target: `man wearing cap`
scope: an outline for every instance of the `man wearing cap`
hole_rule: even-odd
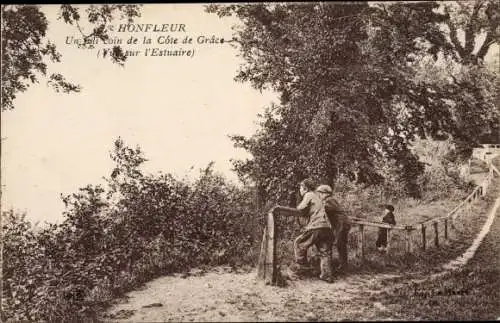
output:
[[[349,219],[345,211],[333,196],[333,189],[328,185],[320,185],[316,190],[324,204],[326,214],[332,229],[334,237],[333,244],[336,245],[339,256],[340,264],[336,271],[341,271],[347,268],[348,258],[347,246],[348,236],[351,227]]]

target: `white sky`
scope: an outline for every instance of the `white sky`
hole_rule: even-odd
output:
[[[120,136],[131,146],[139,145],[149,160],[143,169],[154,174],[159,171],[172,173],[178,176],[197,177],[199,169],[214,161],[216,170],[223,172],[230,180],[237,180],[228,159],[248,156],[244,151],[234,148],[227,135],[232,134],[251,135],[256,129],[257,114],[276,97],[270,93],[261,93],[251,88],[249,84],[236,83],[233,79],[242,60],[230,45],[196,45],[195,57],[129,57],[124,68],[96,56],[96,51],[85,51],[64,44],[67,35],[78,35],[75,29],[56,19],[59,6],[47,4],[44,8],[50,23],[47,38],[55,43],[62,56],[62,62],[53,66],[50,71],[62,73],[68,79],[82,85],[83,91],[77,94],[57,94],[42,81],[17,97],[14,110],[2,113],[2,144],[2,182],[3,188],[2,209],[14,208],[28,213],[29,219],[53,222],[62,218],[63,205],[59,193],[69,194],[88,184],[100,184],[102,176],[109,176],[113,164],[109,157],[115,139]],[[204,13],[202,5],[144,5],[141,16],[135,23],[184,23],[187,33],[178,36],[214,35],[231,39],[233,19],[219,19],[215,14]],[[160,34],[151,33],[154,39]]]

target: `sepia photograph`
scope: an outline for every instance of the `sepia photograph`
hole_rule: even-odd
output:
[[[1,4],[0,322],[239,322],[500,320],[500,2],[492,0],[395,1],[196,3]]]

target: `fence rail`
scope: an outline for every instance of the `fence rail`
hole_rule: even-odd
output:
[[[362,259],[365,257],[366,245],[366,227],[383,228],[387,229],[387,236],[388,234],[386,253],[390,255],[393,231],[400,231],[403,235],[405,253],[411,253],[415,250],[414,232],[420,232],[421,240],[421,249],[426,250],[429,246],[429,239],[433,236],[433,246],[438,247],[449,239],[451,229],[456,227],[456,219],[459,215],[465,213],[470,214],[472,210],[472,204],[482,196],[486,195],[487,189],[493,178],[495,173],[500,177],[500,171],[492,164],[491,159],[487,163],[489,167],[488,174],[482,182],[461,202],[453,209],[444,216],[437,217],[410,225],[392,225],[385,223],[374,221],[356,217],[349,217],[353,226],[357,226],[357,250],[356,255]],[[275,216],[288,213],[286,210],[281,210],[277,207],[267,214],[265,227],[258,264],[258,278],[271,285],[277,285],[279,278],[279,267],[276,254],[277,230],[275,226]]]

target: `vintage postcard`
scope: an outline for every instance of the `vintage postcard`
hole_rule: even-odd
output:
[[[1,321],[79,321],[83,320],[140,322],[221,321],[462,320],[488,320],[500,318],[499,254],[500,98],[499,65],[500,5],[492,0],[387,2],[275,2],[235,3],[2,5],[1,40]]]

